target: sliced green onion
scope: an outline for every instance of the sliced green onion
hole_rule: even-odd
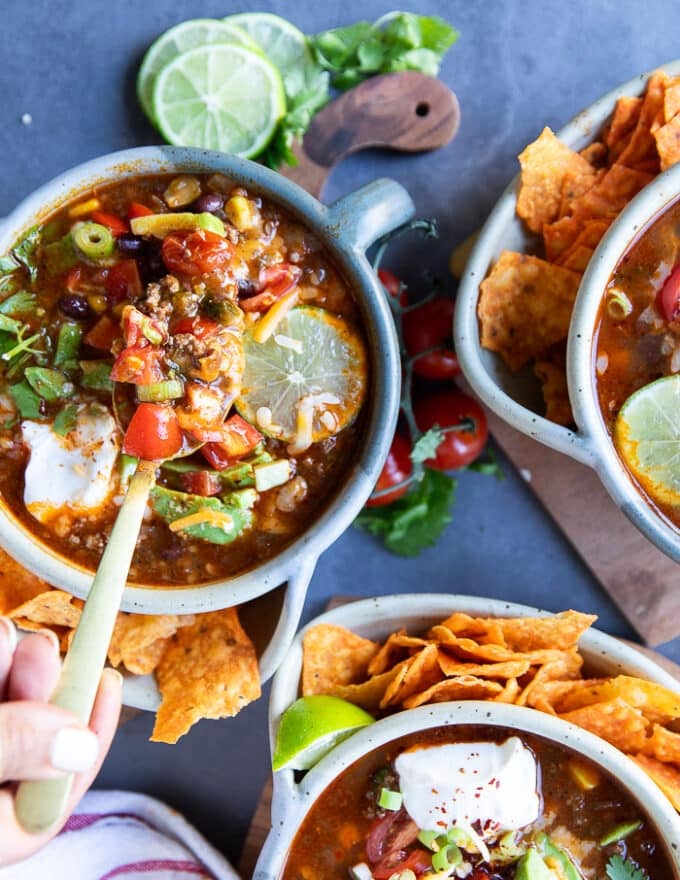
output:
[[[421,830],[418,834],[418,841],[421,843],[433,852],[436,852],[441,848],[437,842],[438,832],[427,830]]]
[[[450,844],[432,854],[432,865],[435,871],[441,871],[448,870],[461,864],[463,860],[462,852],[456,844]]]
[[[378,806],[384,809],[392,811],[397,811],[401,808],[403,801],[403,796],[401,792],[390,790],[382,787],[378,800]]]
[[[614,320],[620,321],[629,316],[633,310],[633,305],[626,293],[619,288],[615,287],[611,287],[608,292],[608,297],[606,306],[609,316]]]
[[[643,824],[643,820],[635,820],[633,821],[623,822],[614,827],[606,834],[602,838],[598,844],[603,847],[616,842],[622,841],[633,833],[641,828]]]
[[[87,221],[75,225],[71,232],[74,244],[79,251],[88,259],[95,261],[110,257],[113,253],[115,245],[114,236],[108,228],[100,224]]]
[[[74,386],[61,371],[56,370],[35,366],[37,367],[27,367],[24,374],[28,383],[41,398],[48,401],[55,401],[70,396],[74,391]]]
[[[142,402],[161,402],[169,400],[181,398],[184,392],[183,383],[177,379],[171,379],[160,382],[146,385],[137,385],[137,398]]]
[[[77,368],[77,360],[83,336],[83,331],[80,326],[74,323],[65,323],[60,326],[54,360],[54,367],[62,367],[66,369],[73,369]]]

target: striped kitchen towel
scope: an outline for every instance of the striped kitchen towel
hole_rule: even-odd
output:
[[[226,860],[181,815],[164,804],[145,795],[122,791],[96,791],[86,794],[60,834],[39,852],[23,862],[0,870],[0,880],[153,880],[238,880],[238,875]]]

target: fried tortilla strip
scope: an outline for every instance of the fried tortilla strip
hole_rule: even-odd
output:
[[[680,112],[668,122],[657,130],[654,135],[661,164],[661,170],[665,171],[680,160]]]
[[[386,689],[380,704],[382,709],[392,706],[405,705],[408,698],[418,691],[424,690],[442,679],[442,675],[438,661],[438,650],[436,645],[430,644],[402,664],[398,675],[391,681]]]
[[[566,338],[572,310],[581,275],[532,256],[504,251],[488,277],[482,282],[478,310],[482,333],[482,346],[499,353],[514,372],[552,345]]]
[[[609,150],[610,160],[612,163],[625,148],[637,125],[643,105],[643,98],[639,96],[623,96],[617,100],[611,121],[604,135],[603,141]]]
[[[526,652],[544,649],[557,649],[563,651],[575,648],[581,635],[596,621],[598,617],[571,610],[539,618],[499,618],[499,623],[502,628],[507,645],[516,651]]]
[[[603,142],[595,141],[580,151],[580,155],[588,161],[594,168],[599,169],[603,167],[606,163],[607,157],[607,148]]]
[[[521,690],[519,683],[516,678],[509,678],[505,684],[502,691],[494,697],[492,697],[493,701],[514,704]]]
[[[534,372],[541,383],[543,397],[546,409],[545,416],[548,420],[564,426],[569,426],[573,424],[574,420],[569,399],[566,372],[564,368],[556,365],[547,360],[537,359],[534,364]]]
[[[653,724],[652,733],[645,743],[642,750],[645,754],[665,763],[674,763],[680,765],[680,733],[673,732],[658,724]]]
[[[517,678],[526,674],[532,665],[528,659],[515,659],[502,662],[479,664],[460,661],[444,651],[440,651],[438,659],[442,673],[447,677],[455,677],[469,675],[492,679],[504,679]]]
[[[675,809],[680,812],[680,768],[671,764],[661,762],[644,754],[629,755],[648,775],[658,786],[668,798]]]
[[[566,250],[562,252],[556,260],[557,263],[575,271],[584,272],[588,261],[584,263],[574,259],[574,255],[585,249],[591,254],[599,243],[610,224],[612,218],[589,220],[584,223],[582,228],[574,241]]]
[[[174,743],[201,718],[221,718],[235,715],[245,706],[260,696],[260,682],[257,658],[251,641],[239,623],[236,609],[230,609],[198,615],[194,624],[180,629],[170,639],[155,672],[162,699],[151,738],[152,741]]]
[[[48,626],[52,625],[73,628],[77,626],[81,616],[83,603],[70,594],[60,590],[51,589],[34,597],[11,611],[8,616],[14,619],[25,618],[30,621]]]
[[[503,687],[497,682],[491,681],[473,676],[461,676],[440,681],[421,692],[415,693],[403,702],[404,708],[409,709],[429,703],[433,703],[462,700],[491,700],[503,693]]]
[[[572,186],[581,188],[579,181],[583,176],[587,180],[594,177],[594,170],[588,161],[558,140],[547,126],[538,138],[523,150],[519,157],[521,168],[521,181],[517,203],[517,214],[524,219],[531,232],[540,233],[545,225],[554,221],[558,215],[565,179],[569,176]]]
[[[38,595],[51,589],[50,585],[33,574],[23,567],[4,551],[0,548],[0,614],[4,615]]]
[[[595,219],[611,221],[646,184],[650,182],[655,174],[627,166],[618,163],[611,166],[600,180],[589,190],[572,203],[573,217],[582,221]]]
[[[576,200],[587,192],[604,176],[605,170],[599,169],[589,176],[581,174],[577,175],[570,173],[565,176],[562,188],[560,204],[557,215],[558,219],[570,215],[572,211],[572,205]]]
[[[543,236],[547,262],[554,262],[564,253],[569,250],[578,237],[584,225],[582,219],[568,216],[546,225],[543,230]]]
[[[428,640],[409,636],[404,628],[397,632],[389,635],[387,639],[370,661],[367,671],[368,676],[379,675],[395,665],[399,661],[408,657],[411,649],[420,649],[428,645]]]
[[[632,169],[641,163],[656,158],[656,148],[654,139],[651,133],[651,126],[664,105],[665,88],[669,81],[669,77],[661,71],[656,71],[649,78],[640,113],[636,126],[627,144],[615,161]]]
[[[591,704],[569,712],[559,714],[560,718],[592,732],[626,753],[640,752],[646,740],[648,723],[642,713],[617,696],[615,699]]]
[[[505,645],[502,629],[497,618],[490,618],[474,617],[462,612],[456,612],[442,622],[441,626],[445,627],[456,636],[473,639],[480,644],[486,644]]]
[[[527,705],[535,690],[547,681],[561,681],[578,679],[580,675],[583,659],[576,648],[559,652],[557,657],[543,664],[538,667],[532,680],[526,682],[516,701],[516,705]]]
[[[589,680],[579,679],[572,681],[543,680],[531,690],[526,699],[526,706],[555,715],[561,710],[561,704],[565,696],[596,683],[600,684],[607,680],[603,678]]]
[[[334,687],[358,682],[366,677],[369,662],[377,652],[379,647],[376,643],[362,637],[342,627],[328,624],[319,624],[308,629],[303,638],[303,658],[302,691],[303,695],[322,694],[332,693]]]
[[[653,723],[666,724],[680,717],[680,695],[657,683],[625,675],[620,675],[594,684],[565,696],[561,702],[560,711],[565,712],[593,703],[619,698],[643,713],[646,719]]]
[[[663,114],[665,123],[670,122],[680,111],[680,77],[676,77],[667,83],[664,92]]]
[[[364,682],[346,685],[336,685],[330,690],[330,695],[342,698],[371,712],[378,710],[387,688],[397,675],[403,677],[402,670],[408,660],[403,662],[379,675],[374,676]]]
[[[151,651],[147,650],[156,642],[166,640],[173,635],[180,627],[192,625],[195,621],[195,615],[148,615],[132,614],[121,612],[117,618],[108,652],[109,661],[116,667],[123,663],[127,670],[136,674],[148,674],[154,670],[163,653],[158,644]]]

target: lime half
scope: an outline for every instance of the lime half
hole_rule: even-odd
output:
[[[367,381],[367,357],[362,338],[346,320],[323,309],[310,306],[293,308],[279,323],[274,334],[264,343],[255,342],[252,329],[244,337],[245,368],[242,381],[242,393],[235,405],[243,418],[275,437],[288,441],[294,440],[298,432],[300,407],[303,401],[311,402],[311,442],[317,442],[336,434],[354,420],[363,402]],[[271,422],[271,430],[258,414],[263,408],[267,413],[267,422]]]
[[[374,718],[362,709],[344,700],[333,696],[313,695],[298,699],[282,715],[277,734],[272,764],[274,772],[285,768],[297,770],[308,770],[338,744],[359,729],[374,722]]]
[[[646,492],[654,499],[665,504],[680,505],[680,375],[672,375],[655,381],[638,390],[626,400],[619,413],[614,428],[615,443],[624,461]]]
[[[205,45],[216,43],[230,43],[258,51],[257,44],[241,29],[225,22],[212,19],[193,19],[179,24],[171,28],[156,39],[146,52],[139,70],[137,80],[137,95],[143,109],[151,121],[155,123],[155,116],[153,108],[153,90],[157,76],[165,65],[182,52]]]
[[[246,48],[223,43],[216,43],[183,52],[165,65],[157,77],[153,91],[154,114],[160,131],[169,143],[222,151],[246,157],[257,155],[269,142],[279,120],[285,114],[286,106],[283,85],[277,69],[260,54]]]

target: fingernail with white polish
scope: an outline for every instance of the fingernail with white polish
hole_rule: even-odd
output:
[[[51,764],[54,769],[66,772],[82,772],[91,768],[96,760],[99,748],[97,737],[92,731],[78,728],[65,728],[57,732],[53,740],[50,757]]]
[[[17,634],[15,625],[11,619],[0,615],[0,624],[6,633],[9,644],[10,653],[13,653],[17,643]]]

